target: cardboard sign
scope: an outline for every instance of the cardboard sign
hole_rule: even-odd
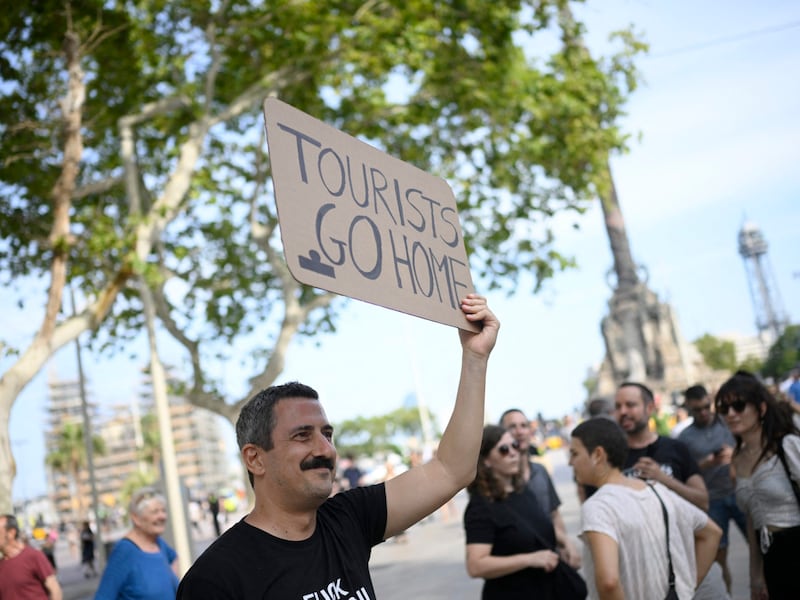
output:
[[[264,107],[269,154],[282,240],[289,271],[299,282],[438,322],[473,331],[480,329],[466,320],[460,308],[460,298],[474,290],[453,192],[445,181],[384,153],[274,98],[268,98]]]

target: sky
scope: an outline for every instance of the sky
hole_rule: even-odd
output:
[[[768,257],[785,314],[793,322],[800,320],[800,79],[800,4],[791,0],[756,3],[737,0],[673,1],[594,0],[574,11],[588,23],[587,44],[596,54],[610,31],[633,24],[650,45],[650,53],[637,61],[645,82],[631,96],[623,128],[632,135],[629,153],[613,158],[611,164],[634,260],[647,268],[649,287],[674,308],[684,337],[691,341],[702,335],[756,335],[755,315],[742,258],[738,254],[737,235],[745,221],[758,224],[769,244]],[[574,231],[566,221],[558,225],[557,249],[575,257],[579,267],[559,274],[534,297],[530,281],[522,281],[515,295],[487,294],[503,326],[490,362],[486,406],[486,420],[495,421],[503,410],[513,406],[554,419],[581,405],[585,398],[583,383],[589,369],[601,363],[605,350],[599,328],[612,292],[605,280],[613,261],[598,205],[580,218],[580,230]],[[461,359],[456,329],[357,301],[349,301],[333,335],[293,342],[280,381],[301,380],[318,390],[330,421],[391,412],[413,393],[435,413],[442,428],[452,410]],[[13,489],[14,500],[44,494],[44,430],[48,372],[64,379],[75,378],[75,346],[67,345],[20,395],[11,412],[11,440],[19,471]],[[83,361],[93,400],[108,405],[130,402],[139,387],[140,361],[84,356]],[[5,293],[0,299],[4,323],[2,337],[20,345],[29,340],[41,316],[20,312]],[[227,364],[218,368],[231,369],[232,389],[245,393],[245,376]],[[146,356],[143,340],[136,342],[140,356]],[[232,444],[232,428],[224,424],[224,433]],[[10,364],[8,359],[0,359],[0,372]]]

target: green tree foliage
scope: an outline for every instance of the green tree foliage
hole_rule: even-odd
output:
[[[351,1],[304,2],[235,0],[206,4],[188,0],[111,3],[98,0],[45,0],[9,4],[0,17],[0,284],[18,289],[23,306],[29,296],[23,284],[49,276],[48,311],[28,348],[4,348],[19,357],[0,378],[0,422],[6,422],[15,398],[51,355],[82,332],[92,330],[95,348],[120,349],[140,331],[143,316],[136,286],[151,286],[162,325],[186,349],[186,394],[193,402],[234,420],[242,403],[255,391],[273,382],[282,370],[287,347],[294,336],[333,330],[338,307],[332,295],[296,284],[282,260],[259,106],[271,94],[404,160],[447,178],[456,192],[472,268],[486,286],[515,290],[519,273],[533,273],[536,286],[573,261],[554,250],[551,218],[561,211],[578,215],[604,190],[607,155],[625,146],[618,124],[626,97],[636,84],[633,56],[644,47],[627,31],[618,35],[616,54],[594,59],[580,43],[581,22],[559,22],[560,1],[474,0]],[[232,399],[207,362],[236,361],[253,374],[248,392]],[[0,431],[0,505],[8,503],[13,466],[7,431]],[[74,318],[57,313],[65,281],[79,291],[86,307]]]
[[[778,379],[783,379],[795,368],[800,367],[800,325],[789,325],[771,347],[762,368],[762,376]]]
[[[393,452],[403,456],[406,441],[410,438],[422,439],[423,433],[419,410],[415,407],[397,409],[387,414],[370,417],[359,417],[345,421],[336,425],[336,444],[340,454],[353,453],[354,455],[369,456],[382,452]],[[434,422],[434,417],[428,413],[430,420]]]
[[[65,422],[57,431],[53,448],[45,457],[45,463],[55,472],[64,473],[70,478],[74,508],[82,519],[85,515],[85,508],[88,504],[88,499],[82,495],[80,490],[81,478],[81,473],[87,469],[88,460],[84,429],[81,424],[73,422]],[[105,455],[106,451],[104,440],[95,434],[92,438],[92,451],[95,456]]]
[[[708,366],[714,369],[734,372],[737,368],[735,343],[727,340],[722,340],[710,334],[707,333],[702,336],[693,342]]]

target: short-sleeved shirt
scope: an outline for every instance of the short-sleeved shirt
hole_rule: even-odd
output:
[[[28,546],[24,546],[21,552],[16,556],[10,559],[0,560],[0,600],[14,600],[22,598],[32,600],[47,600],[49,595],[44,585],[45,580],[54,573],[53,567],[43,552]]]
[[[693,475],[702,475],[697,462],[692,456],[687,445],[680,441],[659,435],[654,442],[643,448],[629,448],[627,457],[623,467],[623,473],[628,476],[637,476],[633,468],[640,458],[649,457],[659,463],[663,472],[684,483]]]
[[[605,484],[582,505],[581,538],[587,532],[598,532],[610,537],[618,544],[620,580],[626,598],[656,600],[665,597],[668,587],[668,563],[666,549],[666,534],[661,505],[652,489],[636,490],[623,485]],[[654,485],[669,514],[670,549],[676,581],[676,591],[681,600],[690,600],[694,594],[696,578],[696,568],[694,546],[694,532],[706,526],[709,516],[664,486],[657,483]],[[595,579],[595,570],[590,548],[587,543],[584,547],[584,573],[591,599],[598,598]]]
[[[347,598],[376,598],[368,567],[372,547],[383,540],[387,521],[386,487],[382,484],[359,487],[339,493],[325,501],[318,510],[315,530],[308,539],[297,541],[286,540],[274,536],[241,520],[220,537],[200,556],[181,581],[176,598],[194,600],[251,600]]]
[[[530,477],[527,483],[528,488],[533,492],[540,506],[545,513],[549,515],[560,506],[561,502],[546,467],[533,461],[530,461]]]
[[[695,460],[699,461],[721,449],[723,445],[731,447],[735,447],[735,440],[728,428],[719,417],[715,417],[707,427],[701,427],[694,423],[688,427],[679,435],[678,440],[686,444]],[[700,472],[707,487],[710,500],[717,500],[733,494],[735,489],[730,474],[730,465],[714,465]]]
[[[124,538],[115,543],[102,576],[94,600],[160,600],[164,598],[172,598],[177,590],[178,580],[171,566],[177,556],[176,552],[160,537],[157,540],[159,552],[146,552],[141,549],[130,539]]]
[[[555,535],[549,514],[543,511],[530,490],[526,487],[522,491],[513,493],[502,501],[493,501],[479,494],[472,494],[464,514],[464,525],[467,544],[492,544],[491,556],[506,556],[555,548]],[[482,600],[539,600],[555,598],[552,577],[542,569],[526,568],[507,575],[485,580],[482,596]]]

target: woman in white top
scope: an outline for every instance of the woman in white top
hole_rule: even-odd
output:
[[[659,483],[652,487],[640,479],[627,477],[621,472],[628,450],[626,435],[616,422],[606,419],[590,419],[580,424],[572,433],[569,461],[578,483],[599,488],[582,506],[582,537],[585,543],[584,568],[590,599],[662,599],[667,595],[669,576],[666,535],[660,498],[669,516],[669,542],[677,596],[681,600],[690,600],[699,581],[703,579],[714,560],[722,530],[703,512]]]
[[[751,600],[800,599],[800,578],[797,574],[797,562],[800,537],[800,433],[793,421],[791,409],[787,404],[777,401],[767,388],[751,374],[739,371],[720,388],[715,399],[716,410],[725,420],[736,441],[732,465],[735,472],[737,502],[747,514],[750,562]]]

